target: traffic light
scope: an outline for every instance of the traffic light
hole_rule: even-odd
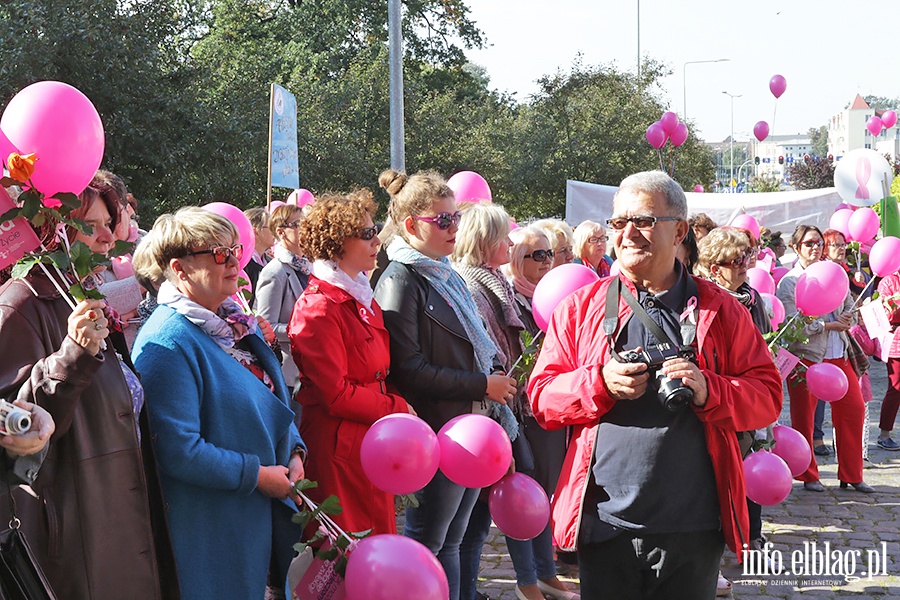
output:
[[[757,156],[755,158],[755,164],[758,165],[760,164],[760,158],[761,157]]]
[[[785,164],[784,163],[784,156],[782,155],[781,154],[778,158],[778,163],[781,165]]]

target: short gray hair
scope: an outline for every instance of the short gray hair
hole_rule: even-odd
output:
[[[680,185],[663,171],[656,170],[637,173],[629,176],[622,181],[614,197],[614,203],[622,191],[641,192],[652,195],[661,194],[666,198],[669,209],[675,214],[671,215],[687,220],[687,204],[684,192]]]

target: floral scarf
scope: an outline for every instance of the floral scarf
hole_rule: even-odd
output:
[[[293,253],[280,244],[274,245],[274,257],[281,262],[290,266],[296,271],[307,276],[311,273],[311,264],[305,257],[299,256]]]
[[[241,340],[248,335],[256,334],[258,327],[256,317],[245,313],[235,301],[227,297],[214,313],[190,299],[167,280],[160,287],[157,298],[158,304],[168,306],[183,316],[211,337],[213,341],[252,373],[274,393],[275,385],[261,366],[258,358],[249,350],[241,347]]]

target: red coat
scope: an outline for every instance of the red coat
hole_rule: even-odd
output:
[[[360,446],[365,433],[376,420],[389,414],[408,412],[404,398],[387,391],[384,382],[390,366],[389,335],[384,326],[381,309],[373,300],[370,312],[345,291],[312,276],[308,286],[297,300],[288,329],[292,354],[299,369],[301,387],[296,399],[302,404],[301,435],[307,445],[306,477],[320,484],[307,494],[317,503],[332,494],[337,495],[343,508],[343,513],[333,518],[346,531],[356,532],[373,529],[373,534],[396,533],[394,496],[374,487],[363,472],[360,459]]]
[[[750,541],[743,466],[736,432],[762,428],[774,422],[780,413],[783,397],[781,379],[764,342],[745,308],[713,283],[695,278],[699,293],[699,319],[697,333],[698,363],[707,381],[709,396],[704,408],[692,407],[703,424],[717,484],[723,532],[728,546],[740,556],[741,545]],[[576,549],[582,509],[599,419],[617,402],[608,395],[602,376],[602,366],[611,358],[602,325],[606,293],[612,278],[605,278],[568,296],[556,309],[528,386],[533,412],[539,424],[549,430],[573,425],[572,436],[554,497],[552,511],[553,535],[560,549]],[[632,311],[621,297],[618,309],[620,324]],[[623,283],[636,295],[634,284],[622,277]]]

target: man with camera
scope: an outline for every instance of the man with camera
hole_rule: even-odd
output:
[[[780,377],[763,340],[745,308],[715,284],[691,276],[676,259],[676,250],[688,232],[686,199],[680,186],[661,171],[634,174],[621,182],[608,223],[620,267],[620,276],[605,278],[570,295],[556,308],[529,384],[533,413],[540,424],[549,430],[572,426],[571,440],[553,502],[553,534],[561,549],[578,551],[583,598],[624,600],[650,598],[696,600],[715,597],[717,576],[724,540],[738,555],[750,540],[742,462],[737,433],[767,426],[779,416],[783,397]]]

